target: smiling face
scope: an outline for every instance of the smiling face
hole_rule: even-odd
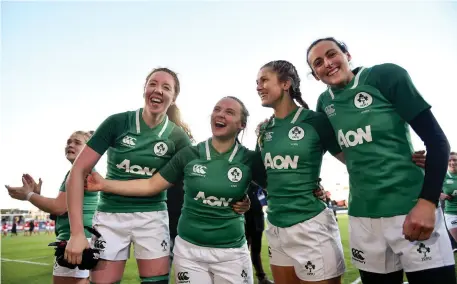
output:
[[[144,88],[145,110],[154,115],[162,114],[166,112],[170,106],[175,101],[176,97],[176,82],[173,76],[167,72],[163,71],[156,71],[151,74],[148,78]]]
[[[281,101],[282,97],[284,96],[284,92],[290,88],[290,81],[280,82],[277,73],[268,67],[264,67],[259,70],[256,81],[257,85],[256,91],[260,97],[261,101],[263,107],[274,107],[277,103]]]
[[[450,156],[449,159],[448,164],[448,168],[449,172],[453,173],[457,173],[457,154],[453,152]]]
[[[309,51],[307,60],[309,65],[313,71],[313,74],[316,79],[321,81],[328,85],[335,87],[342,87],[348,84],[354,76],[350,68],[349,62],[351,59],[351,55],[347,52],[343,52],[341,48],[333,41],[329,40],[322,40],[313,46]]]
[[[211,126],[213,137],[224,139],[231,139],[235,138],[241,130],[245,128],[245,119],[243,119],[243,108],[239,102],[234,99],[230,98],[223,98],[215,106],[211,115]]]
[[[86,138],[84,134],[79,134],[79,132],[75,132],[68,138],[65,149],[65,155],[68,161],[72,163],[74,162],[74,161],[81,151],[86,143]]]

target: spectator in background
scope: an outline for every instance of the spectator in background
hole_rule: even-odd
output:
[[[38,234],[39,236],[39,226],[40,224],[37,219],[36,221],[35,219],[34,224],[34,234],[36,235]]]
[[[26,221],[24,221],[23,232],[24,236],[27,236],[30,229],[30,223]]]
[[[451,152],[448,163],[448,169],[443,185],[442,194],[441,192],[440,200],[441,208],[443,209],[446,225],[451,242],[452,248],[455,253],[457,250],[457,246],[456,242],[457,236],[457,177],[457,152]]]
[[[3,228],[3,233],[5,237],[7,236],[8,228],[7,222],[4,222],[3,225],[2,230]]]
[[[452,236],[449,231],[449,229],[447,226],[448,230],[448,234],[451,241],[452,248],[454,253],[457,252],[457,243]],[[440,205],[444,213],[445,207],[445,200],[440,200]]]
[[[16,221],[13,221],[12,225],[11,236],[13,236],[13,234],[17,236],[17,226]]]
[[[446,218],[446,199],[451,207],[448,206],[448,213],[450,208],[451,213],[456,213],[456,206],[452,204],[452,194],[456,189],[455,182],[457,170],[457,156],[456,152],[451,152],[450,155],[448,165],[448,172],[445,178],[443,185],[442,192],[440,196],[440,206]],[[452,223],[453,220],[451,220],[454,214],[448,214],[447,218],[445,223],[448,230],[448,234],[451,241],[452,248],[454,253],[457,252],[457,243],[451,234],[450,229],[454,226]],[[418,166],[424,168],[426,159],[425,156],[425,150],[415,152],[413,158]]]
[[[50,227],[50,220],[47,220],[45,223],[45,234],[51,234]]]
[[[54,231],[54,232],[57,237],[58,233],[55,226],[52,225],[55,225],[55,221],[57,220],[57,215],[53,214],[50,214],[51,226],[50,230],[53,231]],[[91,131],[88,132],[91,133]]]
[[[29,236],[33,236],[32,235],[34,231],[35,225],[34,220],[31,220],[29,223]]]
[[[261,187],[251,183],[248,192],[249,197],[251,201],[251,207],[245,214],[245,233],[248,245],[250,249],[252,263],[255,269],[259,284],[272,284],[273,282],[267,279],[266,275],[263,268],[261,256],[262,240],[263,232],[265,228],[265,223],[263,207],[267,204],[265,194],[266,194]]]

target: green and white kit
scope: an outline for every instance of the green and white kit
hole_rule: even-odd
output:
[[[393,64],[383,64],[367,68],[357,68],[353,79],[344,88],[338,89],[330,88],[319,96],[317,110],[326,114],[334,130],[334,134],[343,150],[349,175],[350,188],[349,205],[349,219],[350,241],[353,264],[358,268],[366,271],[378,273],[388,273],[402,269],[408,272],[433,268],[455,263],[441,212],[437,211],[435,230],[438,234],[433,233],[429,240],[423,242],[411,243],[402,236],[402,227],[405,217],[416,204],[423,184],[424,172],[411,161],[413,150],[411,142],[408,122],[430,107],[416,89],[405,69]],[[444,251],[448,246],[449,252]]]
[[[101,155],[107,152],[107,179],[118,180],[147,179],[162,168],[180,149],[190,144],[190,140],[184,131],[172,122],[166,116],[160,124],[153,128],[148,127],[142,117],[142,109],[112,115],[102,123],[88,142],[88,146]],[[169,255],[170,246],[168,222],[168,214],[166,204],[166,192],[154,196],[144,197],[121,196],[102,192],[94,219],[94,226],[102,235],[105,249],[101,253],[101,258],[108,260],[125,260],[129,258],[130,244],[134,243],[135,255],[136,259],[153,259]]]

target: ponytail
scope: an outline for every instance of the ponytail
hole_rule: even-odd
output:
[[[182,121],[181,117],[181,113],[179,109],[176,104],[171,104],[167,111],[167,115],[169,119],[170,120],[178,126],[184,130],[184,131],[188,136],[193,143],[194,139],[190,130],[190,129],[186,123]]]
[[[291,98],[296,100],[304,109],[309,109],[309,107],[307,103],[303,100],[301,92],[298,88],[298,90],[293,90],[291,87],[290,91],[291,90],[290,94]]]
[[[262,68],[271,68],[277,75],[280,82],[285,82],[289,80],[290,82],[289,94],[291,98],[296,100],[304,109],[309,109],[308,104],[303,100],[302,95],[300,89],[300,78],[298,73],[294,65],[288,61],[282,60],[278,60],[276,61],[272,61],[264,65]]]
[[[238,132],[236,137],[235,140],[238,144],[242,144],[242,142],[244,135],[245,131],[243,130],[245,129],[241,130]],[[243,132],[241,136],[241,140],[240,141],[239,136],[241,132]]]

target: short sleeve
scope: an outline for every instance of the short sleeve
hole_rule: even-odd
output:
[[[127,113],[120,113],[112,115],[103,121],[101,125],[97,129],[91,138],[87,143],[87,145],[99,154],[103,155],[109,147],[114,145],[117,136],[121,134],[125,127],[128,122],[128,118]]]
[[[409,122],[415,118],[419,114],[423,111],[430,108],[430,106],[424,99],[414,85],[407,71],[398,65],[387,63],[388,64],[377,65],[371,68],[372,70],[367,79],[368,82],[373,82],[376,87],[392,104],[401,117],[406,121]]]
[[[162,177],[170,183],[173,184],[177,183],[179,181],[183,180],[184,174],[184,168],[193,158],[192,146],[189,146],[182,149],[176,154],[172,158],[159,172]]]
[[[330,122],[324,113],[318,112],[316,115],[313,126],[318,134],[321,142],[325,151],[329,151],[333,156],[341,152],[342,152],[341,148],[335,136],[333,128]]]
[[[321,96],[320,96],[317,103],[316,108],[316,112],[323,113],[324,113],[324,110],[322,104]]]
[[[176,151],[177,152],[186,147],[191,145],[191,142],[189,137],[181,127],[177,126],[175,126],[169,138],[175,143]]]
[[[66,181],[70,172],[69,170],[66,174],[64,179],[60,187],[59,191],[62,192],[66,192]]]
[[[66,192],[66,182],[69,175],[70,171],[68,171],[60,187],[59,191],[62,192]],[[94,169],[93,167],[92,172],[97,172],[95,168]]]

